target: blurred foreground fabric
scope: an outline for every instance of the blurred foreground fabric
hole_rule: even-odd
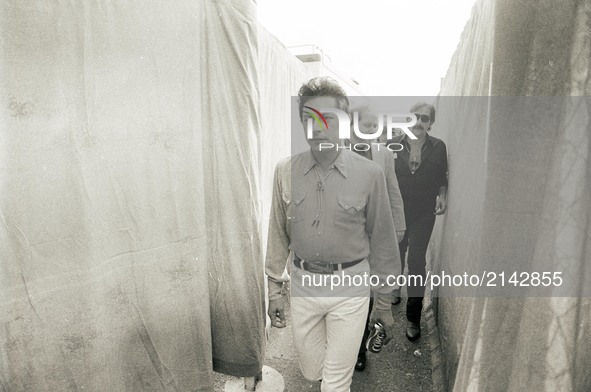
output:
[[[591,271],[588,265],[591,255],[591,104],[591,1],[526,0],[521,2],[480,0],[476,3],[441,88],[437,120],[433,134],[444,139],[449,146],[449,208],[434,237],[437,244],[434,272],[462,273],[497,265],[509,270],[526,266],[528,271],[561,271],[577,278],[566,298],[560,289],[554,290],[553,297],[457,298],[450,287],[438,289],[437,311],[447,384],[439,387],[441,391],[590,391],[591,386],[591,301],[588,294]]]
[[[264,356],[265,298],[262,249],[267,217],[261,212],[269,203],[273,163],[289,153],[289,100],[307,73],[272,36],[257,27],[255,3],[249,0],[130,2],[114,1],[3,2],[0,9],[0,231],[0,391],[210,391],[213,387],[213,370],[238,376],[253,376],[261,370]]]

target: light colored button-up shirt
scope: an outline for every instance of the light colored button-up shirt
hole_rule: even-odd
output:
[[[384,174],[379,165],[347,150],[342,150],[332,166],[324,174],[310,151],[299,154],[278,163],[275,172],[266,261],[266,270],[269,280],[269,296],[271,300],[280,298],[286,263],[290,250],[306,261],[317,261],[327,263],[340,263],[369,258],[371,274],[379,276],[379,285],[371,289],[376,293],[386,295],[395,288],[386,284],[386,276],[399,274],[401,267],[399,253]]]
[[[379,164],[384,172],[385,178],[386,178],[387,190],[390,198],[390,202],[395,228],[398,231],[406,230],[406,226],[403,202],[396,174],[394,154],[388,150],[383,146],[379,149],[373,144],[371,150],[372,153],[370,159]],[[398,238],[398,242],[402,240],[402,238]]]

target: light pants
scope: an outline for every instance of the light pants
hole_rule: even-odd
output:
[[[305,378],[309,380],[317,380],[322,379],[321,392],[349,392],[361,340],[364,332],[369,305],[369,297],[291,297],[292,322],[294,342],[302,372]]]
[[[349,392],[359,348],[366,324],[369,305],[369,296],[336,297],[332,296],[295,296],[291,295],[291,314],[294,342],[300,365],[304,377],[309,380],[322,380],[321,392]],[[303,271],[294,267],[292,271],[292,285],[296,284],[298,277]],[[369,269],[365,261],[363,266],[350,267],[353,273]],[[369,291],[367,288],[361,291]]]

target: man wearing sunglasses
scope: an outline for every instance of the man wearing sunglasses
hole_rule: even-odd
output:
[[[410,131],[417,137],[416,141],[405,135],[394,138],[393,142],[402,144],[404,149],[395,153],[396,162],[395,167],[404,206],[404,211],[406,223],[406,232],[399,246],[402,269],[401,274],[404,270],[405,258],[408,249],[408,265],[409,275],[422,275],[423,283],[426,276],[426,252],[434,225],[436,216],[444,214],[447,207],[447,152],[444,142],[428,134],[435,120],[435,109],[432,105],[420,102],[414,105],[409,111],[417,117],[417,123]],[[408,339],[414,341],[420,337],[420,323],[425,286],[409,284],[408,289],[408,298],[406,312],[408,322],[406,333]],[[398,304],[400,300],[400,291],[394,293],[393,304]]]

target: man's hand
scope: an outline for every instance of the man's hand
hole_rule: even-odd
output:
[[[285,297],[274,300],[269,300],[268,314],[271,320],[271,326],[278,328],[284,328],[287,322],[284,311],[285,307]]]
[[[396,232],[398,243],[401,243],[403,239],[405,234],[405,230],[398,230],[400,231],[396,231]]]
[[[435,215],[440,215],[444,214],[447,208],[447,201],[445,196],[440,196],[442,195],[438,196],[436,202],[436,206]]]
[[[374,298],[374,305],[372,311],[370,315],[370,326],[372,326],[376,323],[379,322],[384,328],[386,336],[383,345],[387,344],[392,338],[394,334],[394,321],[392,316],[391,307],[391,300],[389,296],[379,297]]]

